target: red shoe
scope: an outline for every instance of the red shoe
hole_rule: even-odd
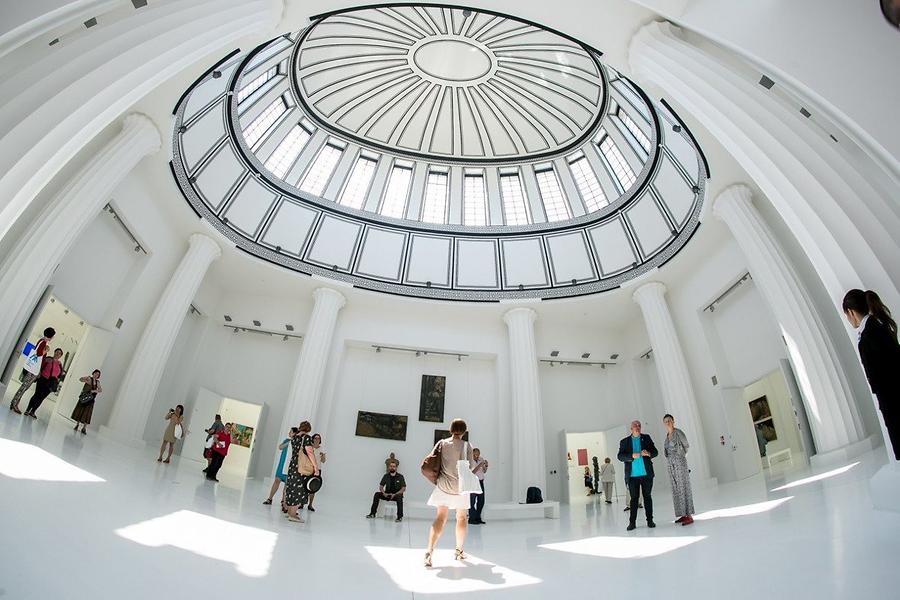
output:
[[[675,520],[675,523],[683,523],[687,517],[686,516],[682,516]]]
[[[686,526],[691,524],[695,521],[694,520],[691,515],[686,515],[681,522],[682,526]]]

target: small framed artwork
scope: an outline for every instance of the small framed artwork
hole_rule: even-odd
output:
[[[444,411],[445,395],[446,377],[437,375],[423,375],[422,378],[420,400],[419,421],[443,423],[444,419]]]
[[[770,419],[772,415],[768,400],[766,396],[762,396],[748,403],[749,405],[752,419],[755,423],[766,419]]]
[[[401,441],[406,441],[408,417],[405,415],[395,415],[362,411],[358,411],[357,421],[355,435],[359,436]]]

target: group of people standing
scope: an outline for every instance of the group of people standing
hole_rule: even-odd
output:
[[[298,513],[306,505],[308,512],[316,512],[313,503],[316,493],[322,484],[322,476],[321,465],[326,462],[327,456],[322,444],[321,434],[310,435],[312,427],[309,421],[303,421],[297,427],[293,427],[288,431],[287,436],[278,446],[280,453],[274,480],[268,497],[262,504],[270,506],[279,487],[284,482],[284,489],[281,503],[282,509],[290,522],[305,523]],[[288,448],[291,453],[289,462],[287,458]]]

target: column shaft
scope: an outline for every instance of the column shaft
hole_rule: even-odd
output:
[[[195,233],[190,238],[190,245],[162,294],[146,326],[120,385],[108,426],[115,435],[130,440],[142,439],[147,420],[165,367],[179,331],[193,299],[211,263],[221,255],[221,249],[212,239],[203,234]]]
[[[740,246],[747,260],[750,272],[771,309],[782,330],[805,403],[817,451],[824,453],[856,442],[864,437],[862,423],[856,406],[851,400],[850,388],[840,362],[835,357],[814,309],[773,234],[753,204],[751,190],[745,185],[733,185],[718,195],[713,208],[715,215],[725,222]]]
[[[666,287],[660,282],[651,282],[643,285],[634,292],[633,298],[640,306],[646,325],[660,382],[666,411],[674,415],[676,426],[684,431],[688,438],[690,445],[689,461],[696,478],[700,480],[708,479],[710,474],[704,434],[694,392],[680,342],[665,297]],[[658,440],[657,447],[661,444],[663,440]],[[663,415],[657,415],[661,421]]]
[[[122,130],[91,159],[51,201],[28,230],[22,241],[0,268],[0,348],[6,357],[19,331],[49,282],[53,272],[76,240],[96,217],[114,190],[142,158],[157,151],[161,144],[159,134],[148,117],[138,114],[131,114],[124,119]]]
[[[294,373],[279,435],[304,420],[314,421],[320,413],[320,399],[324,377],[330,355],[339,312],[347,301],[341,293],[329,288],[317,288],[313,294],[315,302],[307,330],[304,336],[300,356]],[[318,425],[313,421],[313,427]]]
[[[513,453],[513,500],[523,501],[528,487],[537,486],[546,494],[546,468],[541,398],[534,330],[535,312],[532,308],[514,308],[503,315],[508,328],[509,340],[511,408]]]

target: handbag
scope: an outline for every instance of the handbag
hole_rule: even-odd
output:
[[[311,460],[305,450],[305,444],[301,441],[300,455],[298,459],[298,474],[305,476],[310,476],[314,474],[315,468]]]
[[[468,493],[473,494],[481,494],[482,492],[478,478],[471,470],[467,457],[468,453],[468,442],[463,442],[462,457],[457,462],[457,466],[459,486],[459,493],[464,494]]]
[[[95,401],[96,397],[96,383],[92,379],[91,389],[86,390],[82,391],[78,398],[78,403],[82,405],[86,405],[91,403]]]
[[[316,494],[321,488],[323,483],[322,476],[314,475],[307,478],[305,485],[306,491],[311,494]]]
[[[184,432],[183,428],[181,424],[176,424],[174,430],[174,436],[178,439],[182,439],[184,434]]]
[[[37,354],[36,348],[26,359],[23,368],[27,372],[36,376],[39,376],[42,363],[41,358]]]
[[[213,435],[208,438],[205,444],[205,448],[207,449],[211,449],[215,440],[215,436]]]
[[[436,485],[441,470],[442,458],[441,451],[442,442],[439,441],[432,450],[423,460],[420,468],[422,475],[434,485]]]

